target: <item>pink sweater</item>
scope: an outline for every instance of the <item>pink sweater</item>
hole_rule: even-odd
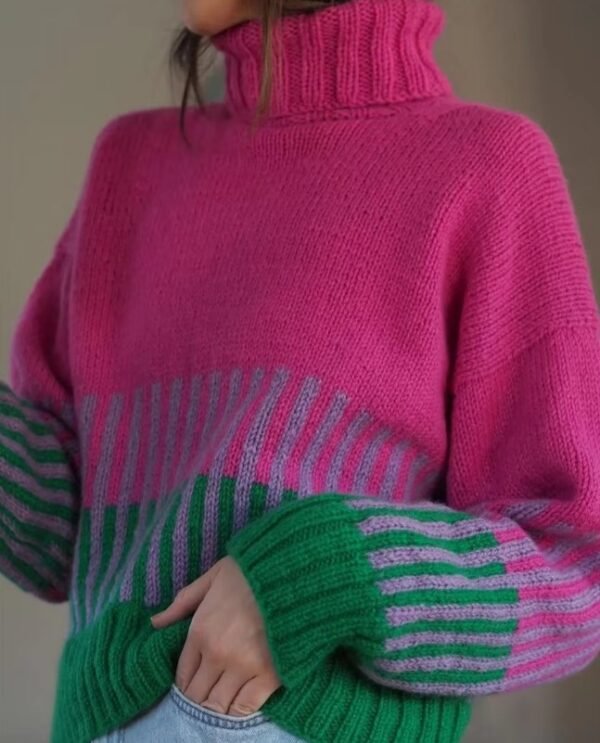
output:
[[[600,651],[600,325],[587,259],[558,156],[543,130],[524,116],[459,100],[433,59],[432,48],[443,18],[439,7],[423,0],[358,0],[319,13],[285,19],[271,113],[256,130],[251,126],[260,72],[260,33],[253,21],[216,38],[227,59],[226,103],[188,112],[189,149],[178,132],[176,107],[129,112],[105,124],[96,139],[79,198],[18,325],[13,352],[12,387],[0,391],[0,569],[16,583],[50,601],[70,600],[71,628],[61,664],[53,740],[86,741],[133,717],[167,690],[184,632],[151,630],[147,616],[172,601],[173,594],[228,552],[238,560],[259,601],[285,692],[270,707],[271,716],[309,741],[322,740],[310,721],[326,697],[299,693],[341,647],[359,695],[457,697],[518,689],[568,676],[585,668]]]

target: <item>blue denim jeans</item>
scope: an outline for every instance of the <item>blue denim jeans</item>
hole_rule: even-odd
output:
[[[191,701],[173,684],[168,694],[149,710],[122,727],[105,736],[96,739],[91,743],[287,743],[303,743],[300,739],[279,728],[260,712],[248,716],[240,717],[220,714],[207,709]]]

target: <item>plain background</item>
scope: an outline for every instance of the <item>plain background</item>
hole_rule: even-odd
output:
[[[170,92],[165,55],[180,12],[177,0],[105,0],[85,3],[80,0],[2,0],[0,15],[0,211],[0,373],[6,378],[9,340],[18,313],[51,252],[80,187],[93,139],[102,125],[113,116],[132,109],[177,104],[177,96]],[[439,48],[439,58],[461,96],[525,112],[542,124],[553,138],[568,178],[587,246],[597,288],[600,281],[600,137],[600,87],[596,81],[599,65],[600,4],[594,0],[441,0],[448,12],[448,28]],[[50,607],[22,593],[0,578],[0,743],[41,743],[48,739],[57,660],[67,627],[66,607]],[[514,695],[489,697],[478,702],[468,743],[591,743],[600,737],[600,660],[584,672],[568,680]]]

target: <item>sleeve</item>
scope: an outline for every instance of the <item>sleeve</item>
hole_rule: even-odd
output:
[[[566,677],[586,667],[600,653],[600,336],[598,310],[587,260],[558,158],[547,137],[532,124],[519,125],[501,136],[501,162],[486,188],[477,188],[480,203],[469,210],[469,220],[459,232],[470,255],[463,291],[455,360],[449,385],[448,449],[443,502],[388,503],[354,494],[325,493],[273,509],[233,536],[228,547],[250,583],[263,615],[274,662],[284,684],[296,686],[318,661],[341,647],[365,676],[383,686],[421,694],[467,696],[510,691]]]
[[[72,398],[69,365],[68,323],[71,286],[71,244],[75,229],[75,219],[73,215],[58,241],[53,257],[38,280],[22,314],[14,338],[11,358],[12,372],[12,388],[0,382],[0,571],[21,588],[51,602],[61,602],[67,599],[79,504],[78,449],[72,413]]]

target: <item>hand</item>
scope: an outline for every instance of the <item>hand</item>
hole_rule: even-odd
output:
[[[173,601],[165,610],[154,615],[150,620],[157,629],[194,614],[176,671],[176,685],[192,701],[221,713],[244,716],[259,710],[266,701],[281,685],[273,665],[266,638],[264,624],[252,591],[243,574],[232,557],[225,557],[195,581],[178,592]]]

